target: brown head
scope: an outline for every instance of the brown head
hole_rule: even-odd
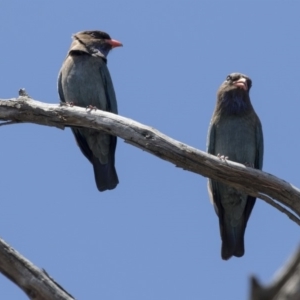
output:
[[[95,31],[82,31],[77,33],[73,35],[73,41],[70,48],[69,53],[76,51],[79,52],[84,52],[89,54],[93,56],[98,56],[103,57],[105,60],[110,50],[114,49],[112,48],[123,46],[121,42],[113,39],[105,32],[101,31],[93,30]]]
[[[247,76],[243,74],[239,73],[230,73],[226,78],[226,79],[219,88],[217,94],[217,102],[216,111],[221,113],[234,114],[238,114],[246,112],[253,109],[251,103],[249,93],[252,83],[251,79]]]

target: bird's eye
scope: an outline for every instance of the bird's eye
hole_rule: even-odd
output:
[[[229,74],[226,78],[226,81],[230,81],[232,79],[230,75]]]

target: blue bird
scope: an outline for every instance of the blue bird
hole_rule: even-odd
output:
[[[122,46],[121,42],[111,39],[107,33],[100,31],[83,31],[75,34],[70,49],[59,73],[58,84],[58,90],[60,98],[62,102],[72,103],[72,105],[84,107],[94,107],[98,109],[118,114],[117,102],[113,85],[107,65],[107,55],[112,48]],[[115,167],[115,153],[117,141],[117,137],[93,129],[85,128],[78,128],[74,127],[72,130],[78,145],[84,156],[90,161],[93,166],[95,179],[98,190],[102,191],[114,189],[119,182]]]
[[[261,170],[263,163],[263,135],[261,123],[251,104],[249,93],[252,83],[251,79],[245,75],[238,73],[231,73],[225,80],[220,87],[217,93],[217,103],[209,127],[207,143],[207,152],[214,155],[224,155],[230,160],[250,166]],[[208,184],[209,195],[219,219],[219,224],[222,243],[221,253],[222,259],[227,260],[233,256],[240,257],[244,255],[244,237],[246,226],[252,210],[255,204],[256,198],[248,195],[232,187],[214,180],[209,179]]]

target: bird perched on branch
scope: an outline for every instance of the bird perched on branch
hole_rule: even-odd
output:
[[[208,133],[207,148],[208,153],[215,155],[228,157],[228,159],[258,169],[262,169],[263,159],[263,136],[261,123],[251,104],[249,93],[252,83],[251,79],[245,75],[238,73],[231,73],[225,80],[220,87],[217,93],[217,103],[210,124]],[[227,260],[233,256],[240,257],[244,255],[244,235],[248,220],[255,203],[256,198],[225,184],[209,179],[208,184],[209,195],[219,219],[220,232],[222,241],[222,246],[221,253],[222,259]]]
[[[117,103],[113,85],[107,65],[107,56],[111,49],[122,45],[119,41],[111,39],[107,33],[100,31],[82,31],[75,34],[69,51],[60,71],[58,81],[58,90],[61,101],[77,106],[96,108],[117,114]],[[72,130],[78,145],[84,155],[93,165],[96,184],[99,191],[111,190],[115,188],[119,182],[115,167],[115,154],[117,138],[104,132],[100,132],[94,129],[73,127]]]

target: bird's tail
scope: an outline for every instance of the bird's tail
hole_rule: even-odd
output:
[[[236,226],[232,226],[230,220],[230,219],[225,217],[223,221],[223,226],[220,226],[221,231],[222,245],[221,253],[222,259],[227,260],[233,256],[239,257],[243,256],[245,251],[244,248],[244,237],[245,229],[246,225],[243,217],[240,221]]]
[[[99,160],[95,157],[94,156],[93,161],[94,174],[97,187],[100,192],[107,190],[111,190],[115,188],[119,182],[118,178],[114,164],[114,162],[111,158],[107,164],[101,164]]]

